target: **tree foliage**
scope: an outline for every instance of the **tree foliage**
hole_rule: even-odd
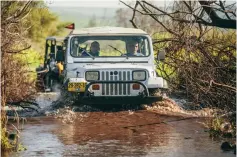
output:
[[[38,5],[31,10],[31,12],[25,21],[24,25],[29,26],[30,26],[28,30],[27,37],[32,40],[36,42],[40,42],[44,41],[47,36],[51,36],[62,35],[63,33],[63,29],[67,23],[68,22],[60,22],[58,19],[57,15],[51,12],[50,11],[45,5],[44,3],[40,2],[38,2]]]

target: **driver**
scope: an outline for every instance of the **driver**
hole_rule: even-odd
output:
[[[96,41],[95,41],[91,43],[90,52],[88,52],[89,54],[95,57],[99,56],[100,46],[100,44]],[[82,56],[90,56],[85,52],[84,53],[83,51]]]
[[[128,41],[126,44],[127,56],[145,56],[137,51],[139,50],[139,45],[137,41]]]

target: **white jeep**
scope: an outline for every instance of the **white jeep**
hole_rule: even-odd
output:
[[[152,41],[149,35],[145,32],[139,29],[115,27],[97,27],[93,28],[86,28],[78,30],[73,30],[67,38],[65,59],[63,75],[64,75],[64,84],[69,92],[74,92],[78,93],[80,102],[87,104],[148,104],[157,101],[162,100],[162,96],[155,96],[150,93],[160,88],[167,88],[166,82],[162,77],[158,77],[155,70],[153,46],[152,45]]]

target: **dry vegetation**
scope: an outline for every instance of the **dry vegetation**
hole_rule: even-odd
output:
[[[19,102],[28,98],[32,95],[32,83],[28,77],[28,72],[26,64],[19,59],[17,59],[16,55],[21,53],[25,50],[29,49],[31,47],[27,43],[25,39],[26,31],[27,29],[22,26],[21,20],[27,16],[30,11],[30,6],[33,5],[31,2],[9,2],[1,2],[1,108],[2,106],[1,115],[1,135],[2,140],[1,145],[2,145],[1,149],[3,150],[11,148],[9,141],[7,139],[7,133],[6,124],[7,122],[5,112],[3,109],[7,102],[11,103],[14,102]]]
[[[31,47],[30,43],[37,41],[39,44],[39,40],[49,35],[49,33],[55,34],[64,26],[58,26],[59,22],[57,21],[57,17],[49,13],[43,2],[39,1],[2,1],[1,4],[1,140],[2,150],[8,150],[12,148],[12,147],[8,140],[7,123],[7,119],[6,114],[4,108],[6,105],[15,106],[20,106],[23,108],[28,108],[32,109],[31,105],[37,105],[36,103],[32,102],[34,94],[36,93],[34,85],[35,83],[33,77],[34,69],[35,68],[31,65],[36,63],[34,56],[37,53],[31,54],[31,52],[35,52]],[[56,22],[53,24],[51,23]],[[42,32],[38,31],[41,30]]]
[[[236,117],[236,33],[236,9],[235,2],[231,2],[227,3],[222,1],[176,1],[165,8],[156,7],[154,3],[146,1],[136,1],[134,5],[128,4],[122,1],[129,9],[132,13],[130,21],[134,27],[139,28],[143,27],[137,19],[147,17],[158,25],[154,27],[150,26],[152,30],[153,44],[156,50],[164,50],[166,53],[166,59],[162,62],[157,62],[158,73],[168,80],[173,90],[181,89],[185,91],[188,98],[196,104],[198,104],[202,107],[209,107],[223,109],[229,115],[226,117],[235,127]]]
[[[146,1],[136,1],[135,6],[130,6],[123,2],[126,5],[134,12],[130,20],[134,27],[138,27],[136,24],[136,19],[142,15],[151,18],[167,33],[166,38],[155,38],[153,44],[156,49],[164,49],[166,52],[166,60],[158,65],[157,66],[161,75],[169,81],[174,88],[181,87],[186,90],[188,97],[192,99],[192,100],[205,106],[213,106],[228,110],[229,111],[235,111],[236,79],[236,44],[235,29],[223,29],[226,28],[236,28],[235,19],[235,5],[233,4],[227,6],[223,2],[183,1],[174,2],[170,7],[160,9],[151,3]],[[157,31],[156,34],[161,34],[162,32]],[[222,13],[220,18],[219,12]],[[225,21],[225,25],[221,24]]]

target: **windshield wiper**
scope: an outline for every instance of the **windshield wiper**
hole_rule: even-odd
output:
[[[121,51],[111,45],[107,45],[109,46],[115,50],[121,53],[121,55],[124,55]]]
[[[85,50],[84,52],[86,52],[94,61],[95,57],[89,53]]]
[[[83,48],[79,46],[79,51],[81,51],[81,54],[84,53],[84,52],[94,60],[95,58],[95,57],[86,51],[87,46],[86,44],[86,48]]]
[[[121,57],[122,56],[126,55],[127,60],[128,58],[127,54],[124,54],[119,50],[111,45],[107,45],[109,46],[115,50],[121,53]]]

